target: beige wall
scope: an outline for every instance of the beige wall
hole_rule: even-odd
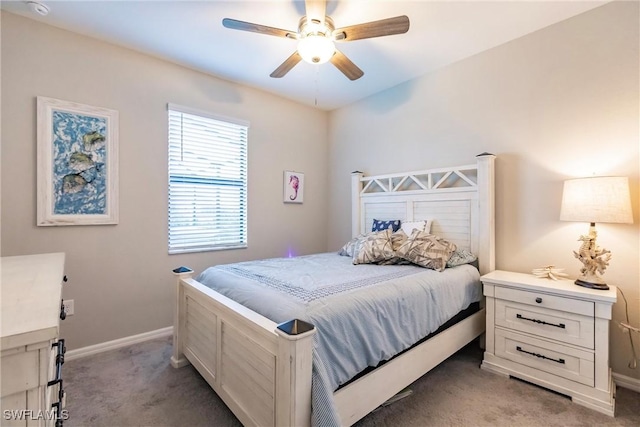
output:
[[[598,224],[599,244],[613,252],[613,258],[604,278],[623,289],[628,301],[632,324],[639,325],[640,252],[639,180],[640,176],[639,89],[639,10],[637,2],[609,4],[411,81],[334,112],[330,116],[330,167],[329,250],[338,249],[350,236],[350,200],[349,173],[355,169],[375,174],[472,163],[476,154],[486,151],[497,154],[497,268],[526,272],[533,268],[550,264],[565,268],[575,278],[581,265],[571,254],[578,246],[577,237],[587,231],[588,224],[559,222],[559,213],[563,179],[599,174],[630,176],[635,224]],[[614,371],[640,379],[640,370],[627,369],[630,353],[629,337],[613,326],[611,355]],[[623,303],[621,297],[614,310],[615,319],[624,319]]]
[[[1,162],[2,156],[1,142],[2,128],[2,123],[0,119],[0,196],[1,196],[2,180],[2,160]],[[1,85],[2,77],[2,57],[0,54],[0,118],[2,117],[2,107],[1,103],[2,95],[2,83]],[[0,47],[1,49],[2,31],[2,12],[0,9]],[[0,198],[0,242],[2,238],[1,215],[1,211],[2,207],[1,197]],[[0,255],[2,254],[2,246],[0,243]]]
[[[48,26],[5,12],[2,16],[2,181],[1,250],[3,256],[59,251],[67,253],[66,272],[71,280],[64,286],[63,297],[75,299],[75,315],[63,321],[62,332],[70,349],[83,347],[172,325],[173,279],[171,269],[185,264],[199,271],[211,264],[286,255],[289,249],[298,254],[326,251],[327,214],[328,114],[269,94],[225,81],[129,50]],[[166,104],[175,103],[249,121],[249,249],[168,256],[167,251],[167,131]],[[114,226],[36,227],[36,96],[45,96],[119,110],[120,222]],[[305,199],[302,205],[282,204],[284,169],[305,172]]]

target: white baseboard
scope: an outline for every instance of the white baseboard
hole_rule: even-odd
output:
[[[65,354],[65,360],[67,361],[76,359],[124,347],[133,344],[139,343],[153,339],[170,336],[173,334],[173,326],[164,328],[114,340],[73,350],[67,351]]]
[[[616,385],[640,393],[640,379],[635,378],[627,376],[613,372],[612,375],[614,381]]]

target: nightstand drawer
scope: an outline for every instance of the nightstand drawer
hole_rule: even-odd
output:
[[[595,383],[594,376],[594,352],[589,352],[533,338],[508,331],[496,329],[495,334],[495,355],[529,367],[593,387]],[[530,373],[535,376],[535,370]]]
[[[591,349],[594,349],[594,318],[577,314],[514,302],[495,299],[495,322],[497,326],[532,334],[542,337]]]
[[[510,288],[496,286],[495,291],[495,298],[504,300],[520,302],[524,304],[572,313],[593,317],[595,312],[594,303],[589,301],[585,301],[553,295]]]

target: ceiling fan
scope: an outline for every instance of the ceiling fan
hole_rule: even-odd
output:
[[[371,22],[353,25],[336,29],[332,18],[326,15],[326,0],[305,0],[306,15],[300,19],[297,32],[227,18],[223,18],[223,26],[227,28],[258,33],[298,40],[298,47],[296,51],[271,73],[269,77],[278,78],[283,77],[297,64],[302,60],[314,64],[320,64],[329,61],[352,81],[364,76],[364,72],[334,46],[334,42],[346,42],[363,39],[406,33],[409,28],[409,18],[404,15]]]

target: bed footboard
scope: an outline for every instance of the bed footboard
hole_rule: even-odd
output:
[[[315,331],[312,325],[296,320],[279,325],[192,279],[193,270],[173,271],[177,278],[177,293],[174,322],[172,366],[178,368],[191,363],[245,426],[306,426],[310,424],[311,412],[311,382],[313,335]]]

